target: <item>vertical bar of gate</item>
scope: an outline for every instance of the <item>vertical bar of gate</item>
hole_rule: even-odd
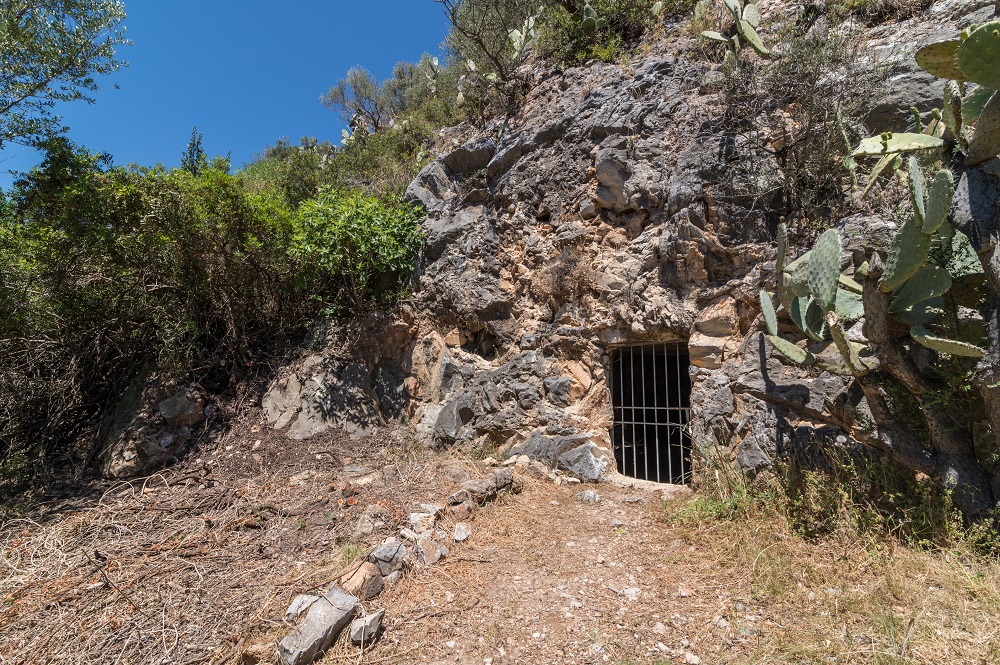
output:
[[[671,427],[672,417],[670,407],[670,399],[671,395],[670,386],[669,357],[666,343],[663,347],[665,402],[666,406],[667,426],[666,430],[667,434],[667,457],[668,467],[667,482],[673,482],[672,459],[672,431]]]
[[[635,396],[634,357],[634,346],[629,347],[630,355],[630,373],[631,397],[631,412],[632,440],[631,444],[633,467],[633,472],[632,477],[637,477],[637,466],[635,434],[635,425],[636,421],[635,414]]]
[[[677,416],[678,428],[677,428],[680,457],[681,473],[680,478],[682,482],[685,476],[684,461],[683,430],[683,419],[682,415],[683,401],[683,395],[681,377],[680,344],[674,345],[674,353],[676,370],[678,409]]]
[[[640,367],[641,385],[641,390],[640,392],[642,404],[642,444],[644,452],[644,480],[649,480],[649,451],[647,435],[648,431],[647,394],[647,385],[645,379],[645,352],[649,345],[644,345],[640,347],[640,355],[641,363]]]
[[[656,370],[657,363],[655,358],[657,347],[653,346],[653,355],[651,365],[653,373],[653,404],[654,424],[653,428],[654,434],[655,456],[655,462],[656,482],[662,482],[661,477],[659,435],[659,409],[660,403],[658,397],[657,373]]]
[[[621,472],[625,474],[625,383],[622,379],[622,373],[624,370],[625,361],[622,357],[621,350],[614,354],[618,357],[618,379],[618,448],[621,452],[622,456],[622,463]]]

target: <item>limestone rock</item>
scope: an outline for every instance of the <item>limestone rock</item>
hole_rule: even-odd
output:
[[[418,558],[421,563],[426,566],[432,565],[448,555],[448,548],[437,542],[432,534],[424,534],[417,539],[416,545]]]
[[[304,612],[306,612],[313,603],[320,599],[321,597],[307,594],[300,594],[293,599],[283,618],[286,621],[297,621]]]
[[[468,524],[461,522],[455,525],[453,533],[453,538],[455,542],[462,542],[468,539],[472,534],[471,528]]]
[[[158,411],[169,427],[189,427],[205,421],[205,409],[206,403],[203,397],[195,390],[188,388],[183,388],[172,397],[161,402],[158,406]]]
[[[385,613],[385,609],[383,608],[372,614],[367,615],[362,618],[356,619],[351,623],[350,632],[350,638],[353,644],[360,645],[369,645],[377,638],[380,631]]]
[[[282,665],[307,665],[313,662],[319,654],[330,646],[341,632],[350,622],[356,611],[358,599],[335,587],[328,592],[319,600],[312,604],[303,620],[294,631],[281,640],[278,646],[278,656]]]
[[[404,544],[394,540],[390,540],[376,548],[372,552],[369,557],[369,561],[375,565],[381,575],[386,576],[401,569],[409,553],[407,548]]]
[[[370,600],[380,594],[383,588],[383,581],[379,567],[367,560],[357,570],[341,579],[342,588],[348,593],[358,597],[362,601]]]

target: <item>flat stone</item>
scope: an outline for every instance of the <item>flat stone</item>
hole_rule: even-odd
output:
[[[312,604],[298,627],[278,643],[278,657],[282,665],[307,665],[313,662],[319,654],[330,646],[353,618],[359,601],[356,597],[346,593],[338,587],[334,587],[321,598]]]
[[[416,533],[422,533],[433,528],[435,521],[435,515],[430,513],[418,513],[410,513],[409,518],[409,522]]]
[[[590,504],[596,504],[600,502],[601,498],[598,492],[594,490],[584,490],[576,495],[577,500],[583,503]]]
[[[355,619],[351,624],[350,631],[350,638],[353,644],[360,645],[365,645],[370,644],[376,639],[381,628],[382,621],[385,614],[385,608],[362,618]]]
[[[428,566],[435,564],[442,558],[446,557],[448,553],[447,548],[439,543],[429,534],[425,534],[417,540],[417,552],[419,560],[423,565]]]

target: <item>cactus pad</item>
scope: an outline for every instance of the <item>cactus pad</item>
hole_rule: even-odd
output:
[[[755,29],[759,27],[761,18],[758,7],[752,3],[747,3],[742,14],[742,19],[751,25]]]
[[[837,293],[835,310],[839,318],[845,322],[851,323],[861,319],[864,315],[863,300],[861,295],[847,291],[843,289],[838,289]]]
[[[816,341],[822,341],[828,337],[828,332],[824,312],[813,297],[801,297],[793,300],[791,309],[789,313],[796,324],[805,334]]]
[[[768,331],[770,335],[777,335],[777,316],[774,307],[771,295],[762,289],[760,292],[760,301],[762,310],[762,314]]]
[[[802,365],[810,365],[814,364],[816,360],[814,355],[808,351],[799,347],[776,335],[771,335],[770,340],[775,349],[794,363]]]
[[[842,253],[840,236],[836,230],[830,229],[823,233],[812,250],[807,272],[808,281],[811,292],[825,312],[835,308],[837,294],[838,280],[840,273]]]
[[[713,41],[724,43],[728,44],[730,41],[729,37],[715,31],[702,31],[701,36]]]
[[[919,272],[902,286],[893,299],[889,310],[894,313],[903,311],[921,302],[941,296],[948,291],[952,284],[952,276],[945,270],[937,266],[929,266]]]
[[[962,101],[962,112],[964,123],[967,124],[974,123],[980,116],[986,104],[995,92],[991,89],[979,86],[965,96]]]
[[[908,173],[909,191],[911,203],[918,227],[923,227],[926,215],[925,208],[924,185],[922,173],[918,162],[914,156],[911,156],[908,161]]]
[[[873,168],[868,177],[868,181],[862,195],[862,199],[866,198],[882,173],[893,163],[898,155],[897,153],[890,153],[883,156]]]
[[[945,311],[945,302],[944,298],[939,297],[932,298],[916,304],[911,307],[896,313],[895,316],[911,326],[922,325],[931,322],[943,315]]]
[[[963,41],[957,50],[958,65],[966,79],[988,88],[995,90],[1000,89],[1000,21],[994,21],[981,26],[971,33],[967,39]]]
[[[890,247],[886,268],[880,283],[880,288],[887,292],[898,288],[919,271],[928,255],[931,242],[931,236],[923,233],[917,226],[913,219],[909,219],[897,230]]]
[[[869,373],[870,369],[863,363],[859,355],[858,348],[851,344],[842,325],[835,314],[831,313],[828,317],[828,323],[831,335],[835,345],[840,352],[846,363],[849,371],[856,376],[863,376]]]
[[[881,136],[870,137],[863,140],[853,154],[854,157],[873,156],[880,156],[890,153],[896,153],[908,151],[936,149],[943,145],[943,140],[938,137],[915,133],[897,133],[885,139]]]
[[[944,224],[951,209],[954,191],[954,177],[951,171],[947,169],[941,169],[934,176],[928,189],[925,211],[925,217],[923,226],[921,230],[926,234],[933,234]]]
[[[740,19],[737,24],[737,28],[739,33],[760,56],[764,57],[768,57],[772,54],[764,45],[761,39],[752,25],[745,20]]]
[[[929,44],[917,50],[915,54],[915,60],[920,67],[935,77],[939,78],[963,81],[967,79],[959,67],[957,54],[961,41],[957,39]]]
[[[724,4],[733,16],[735,21],[739,21],[741,17],[742,10],[741,4],[739,0],[724,0]]]
[[[974,166],[990,159],[1000,154],[1000,92],[995,92],[984,107],[975,127],[975,132],[969,143],[966,153],[966,166]],[[1000,70],[1000,61],[996,66]]]
[[[942,121],[947,128],[956,139],[960,139],[962,135],[963,118],[962,105],[961,89],[959,85],[956,81],[949,81],[945,87],[942,114]]]
[[[976,358],[981,358],[986,354],[983,349],[974,345],[959,341],[938,337],[922,326],[912,326],[910,333],[912,338],[920,344],[935,351],[952,355]]]
[[[776,273],[781,274],[785,269],[785,264],[787,256],[788,245],[787,226],[783,221],[778,228],[777,242]]]
[[[847,291],[857,294],[861,294],[863,291],[862,285],[850,277],[844,275],[840,275],[838,282],[840,286]]]

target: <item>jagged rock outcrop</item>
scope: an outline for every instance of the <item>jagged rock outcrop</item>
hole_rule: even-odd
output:
[[[612,351],[636,343],[677,342],[689,353],[692,394],[688,434],[705,455],[720,453],[753,474],[771,467],[776,456],[816,434],[817,428],[846,427],[865,414],[863,401],[839,375],[814,375],[775,357],[759,326],[758,290],[772,277],[774,235],[784,176],[772,153],[720,122],[725,112],[718,69],[675,36],[628,65],[593,63],[564,70],[525,67],[535,75],[520,113],[463,143],[424,168],[406,193],[429,211],[422,226],[426,239],[414,281],[414,298],[405,311],[406,333],[393,335],[402,344],[384,345],[377,334],[352,338],[381,349],[354,355],[370,375],[392,375],[418,437],[431,445],[500,448],[502,453],[523,454],[596,481],[617,471],[609,432],[613,424],[609,379]],[[991,12],[993,3],[938,0],[925,16],[914,16],[901,25],[874,28],[866,37],[874,60],[906,63],[914,45],[947,35]],[[269,420],[296,436],[316,389],[303,384],[311,370],[303,370],[277,384],[265,402]],[[891,93],[872,116],[873,129],[881,129],[940,97],[940,91],[917,83],[912,86],[890,85]],[[851,253],[890,237],[892,221],[860,215],[839,221]],[[385,400],[373,397],[359,368],[360,381],[351,389],[367,395],[364,421],[373,423],[386,412]],[[764,9],[793,22],[802,8],[777,2]],[[770,143],[787,139],[780,112],[774,114]]]

